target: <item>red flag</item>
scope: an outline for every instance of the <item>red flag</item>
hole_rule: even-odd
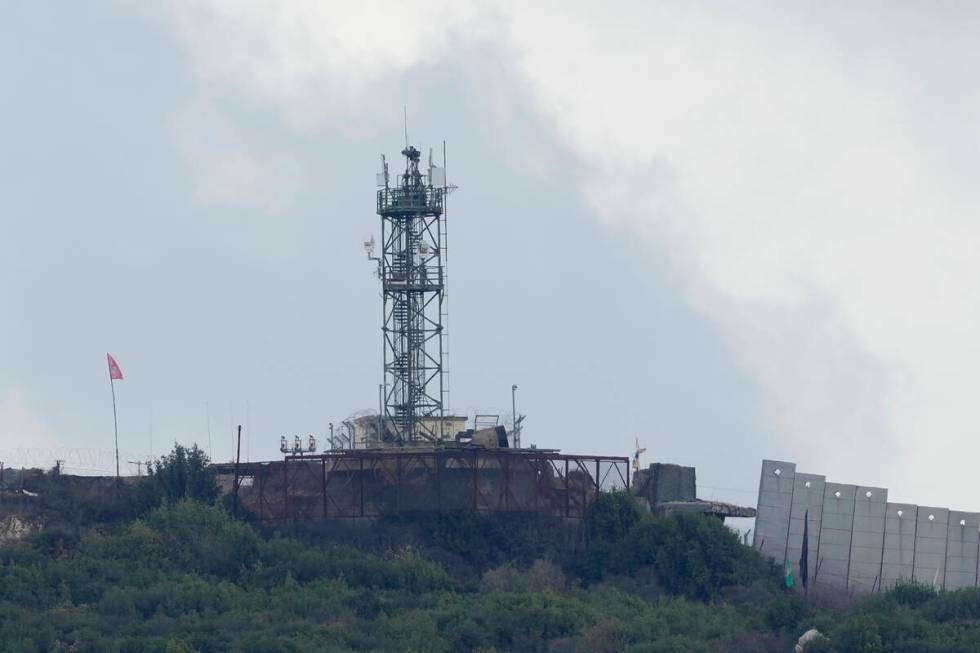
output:
[[[123,380],[123,375],[121,369],[118,364],[115,360],[111,355],[107,353],[107,357],[109,372],[110,380]]]

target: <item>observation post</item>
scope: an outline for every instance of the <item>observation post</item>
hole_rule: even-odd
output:
[[[401,153],[406,159],[405,171],[390,182],[387,164],[382,156],[382,173],[378,175],[377,212],[381,219],[381,256],[377,260],[383,298],[383,363],[384,367],[382,440],[394,444],[408,444],[423,441],[435,442],[453,434],[445,433],[444,402],[447,391],[444,375],[446,353],[444,322],[446,317],[445,226],[444,204],[447,193],[445,168],[433,166],[430,160],[426,173],[419,170],[421,152],[413,146],[407,146]]]

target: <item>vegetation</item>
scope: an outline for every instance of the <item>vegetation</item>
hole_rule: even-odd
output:
[[[529,540],[525,527],[507,529],[505,518],[487,519],[465,514],[418,518],[429,540],[408,546],[385,546],[382,553],[258,532],[253,526],[236,520],[220,505],[199,452],[184,450],[163,458],[144,482],[121,493],[124,517],[91,510],[99,518],[56,546],[42,536],[20,547],[0,550],[0,644],[3,651],[299,652],[306,651],[516,651],[564,653],[618,651],[653,653],[791,651],[798,635],[815,626],[828,637],[809,646],[809,652],[980,651],[980,590],[938,594],[922,586],[906,585],[842,608],[815,608],[782,587],[780,574],[717,520],[685,513],[658,520],[640,513],[626,494],[606,494],[597,501],[585,524],[585,539],[572,548],[547,539]],[[470,562],[469,572],[435,561],[442,555]]]
[[[195,445],[187,449],[179,444],[175,444],[173,451],[154,462],[148,463],[148,478],[139,486],[149,497],[148,504],[157,505],[163,500],[174,501],[187,498],[213,504],[218,497],[218,489],[215,483],[214,474],[209,465],[210,461],[205,453]]]

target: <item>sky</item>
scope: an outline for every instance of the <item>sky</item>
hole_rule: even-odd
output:
[[[280,435],[325,434],[329,424],[374,407],[381,375],[380,288],[360,243],[380,231],[373,200],[380,153],[396,161],[405,133],[423,152],[446,143],[449,181],[459,186],[449,206],[450,408],[455,413],[510,413],[511,384],[526,422],[524,442],[574,453],[632,454],[635,437],[648,449],[643,459],[696,466],[701,496],[754,505],[762,458],[786,459],[835,481],[890,487],[890,499],[980,510],[971,482],[979,453],[973,394],[980,381],[978,207],[980,92],[972,79],[980,53],[977,11],[968,5],[905,3],[492,2],[338,3],[313,1],[97,0],[87,3],[30,2],[5,7],[0,40],[0,458],[42,461],[68,456],[76,469],[104,466],[113,447],[112,406],[104,353],[113,353],[126,377],[115,386],[123,461],[158,455],[177,442],[201,444],[218,460],[231,459],[234,425],[245,424],[244,458],[275,459]]]

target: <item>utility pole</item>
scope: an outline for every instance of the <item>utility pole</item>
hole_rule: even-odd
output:
[[[384,404],[384,385],[379,383],[379,408],[377,432],[378,440],[378,447],[383,440],[383,426]]]
[[[234,491],[234,515],[237,519],[239,511],[239,492],[240,476],[239,472],[240,466],[240,451],[242,426],[238,424],[237,431],[237,444],[234,471],[234,481],[233,485]]]
[[[512,421],[513,438],[516,448],[520,448],[520,443],[519,434],[517,428],[516,396],[516,392],[518,388],[517,384],[512,384],[512,415],[513,423]]]

